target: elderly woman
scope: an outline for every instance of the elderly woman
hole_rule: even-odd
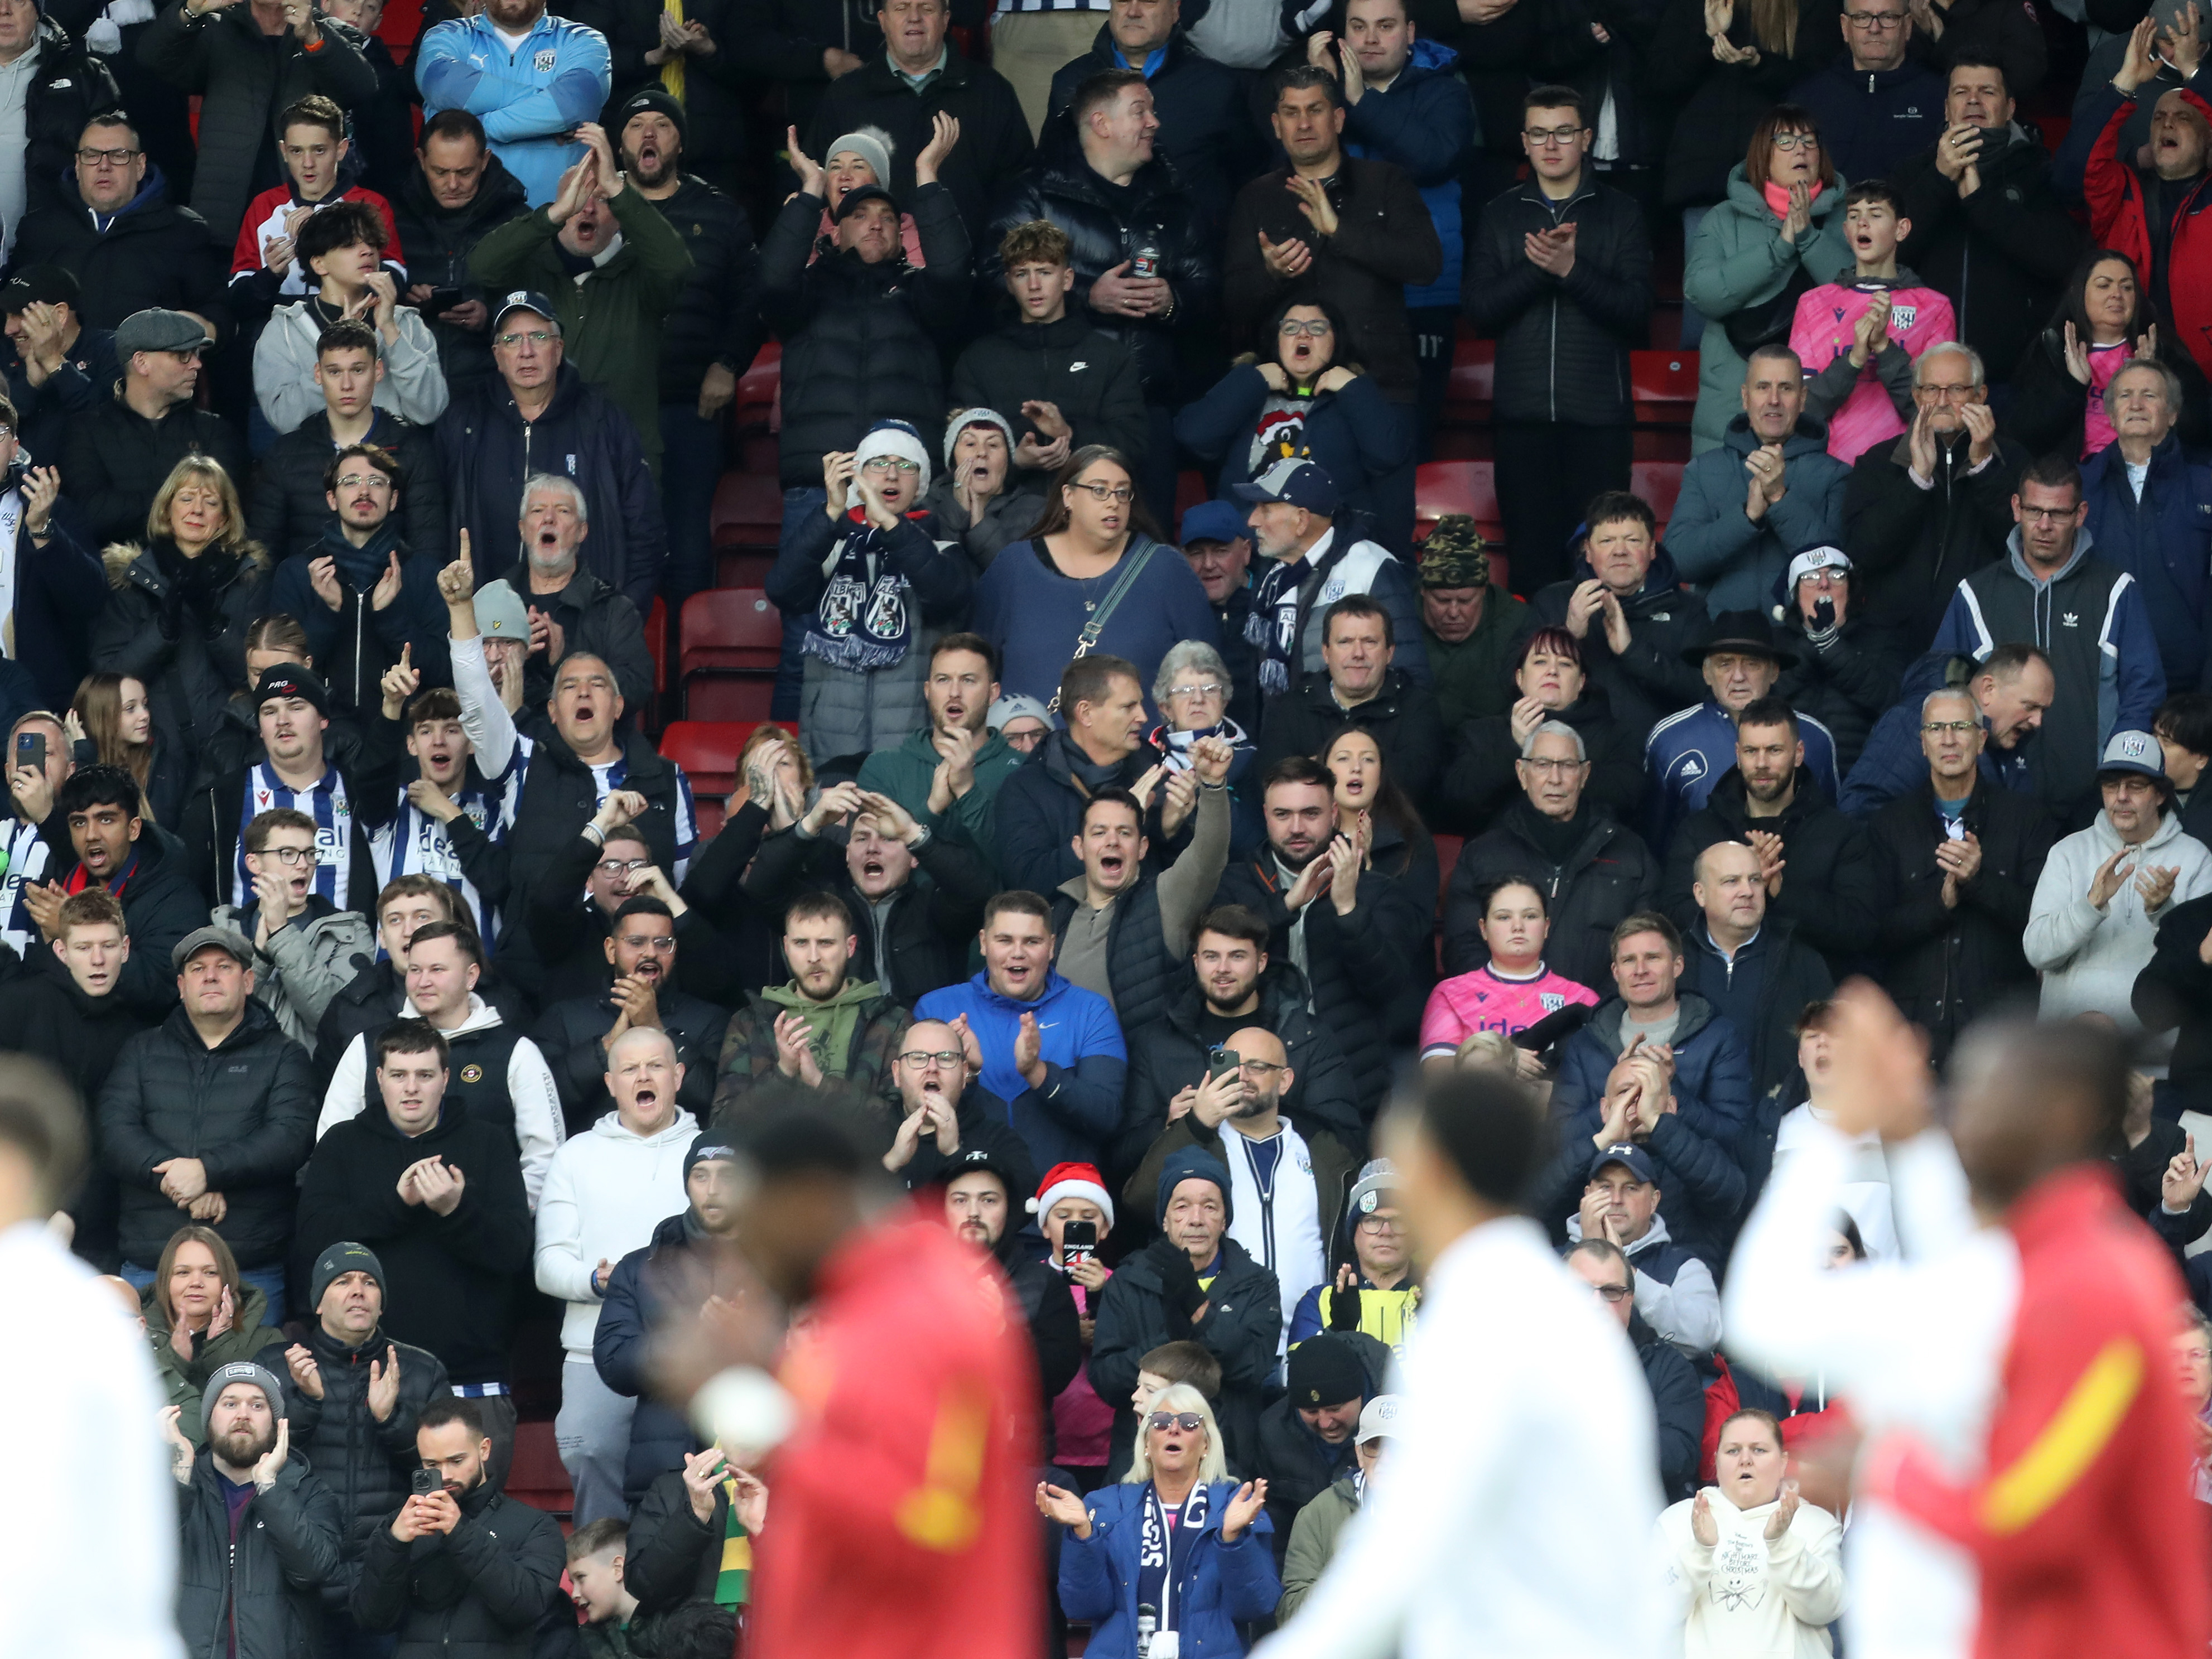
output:
[[[1059,1595],[1067,1618],[1091,1622],[1091,1659],[1136,1659],[1138,1607],[1156,1608],[1158,1632],[1176,1633],[1181,1651],[1193,1659],[1233,1659],[1245,1651],[1237,1625],[1271,1614],[1282,1593],[1271,1548],[1273,1527],[1264,1510],[1267,1481],[1230,1481],[1212,1408],[1195,1387],[1179,1382],[1157,1395],[1140,1426],[1133,1464],[1121,1483],[1084,1496],[1046,1483],[1036,1489],[1039,1511],[1066,1529],[1060,1548]]]
[[[1844,229],[1843,181],[1822,148],[1812,115],[1799,106],[1780,102],[1767,111],[1753,131],[1746,160],[1728,173],[1726,198],[1705,216],[1686,253],[1685,298],[1710,322],[1699,339],[1699,392],[1692,419],[1692,448],[1699,452],[1719,445],[1729,422],[1739,411],[1747,356],[1764,343],[1788,344],[1799,296],[1856,266]]]
[[[1413,435],[1408,424],[1357,363],[1339,360],[1350,342],[1339,313],[1328,304],[1304,300],[1280,304],[1261,333],[1267,348],[1240,358],[1209,392],[1176,416],[1175,433],[1182,446],[1218,467],[1212,483],[1216,499],[1231,500],[1234,486],[1257,476],[1275,460],[1302,454],[1323,466],[1346,501],[1373,522],[1384,545],[1403,548],[1410,538],[1411,522],[1385,522],[1386,505],[1373,486],[1403,465],[1412,454]]]
[[[1016,441],[1010,422],[993,409],[974,408],[956,412],[948,421],[943,447],[945,468],[922,498],[922,507],[936,515],[939,534],[961,544],[978,573],[988,568],[1005,545],[1027,536],[1042,512],[1043,498],[1036,490],[1012,487],[1012,459]]]
[[[1559,720],[1580,732],[1591,763],[1583,801],[1625,823],[1632,821],[1642,801],[1644,785],[1640,736],[1614,720],[1606,690],[1585,675],[1582,643],[1563,628],[1545,628],[1532,633],[1523,643],[1511,678],[1517,695],[1508,713],[1466,721],[1456,734],[1457,755],[1439,787],[1438,802],[1449,830],[1478,834],[1521,792],[1515,765],[1529,735],[1546,720]]]
[[[1222,656],[1210,643],[1188,640],[1171,647],[1156,674],[1152,696],[1164,719],[1150,733],[1147,740],[1170,770],[1190,770],[1190,746],[1203,736],[1219,736],[1232,745],[1234,755],[1228,777],[1232,810],[1231,855],[1238,858],[1255,849],[1264,836],[1257,791],[1250,778],[1258,751],[1251,738],[1226,713],[1231,682]]]

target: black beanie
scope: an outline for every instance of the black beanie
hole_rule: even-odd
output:
[[[1351,1344],[1333,1334],[1324,1334],[1308,1339],[1290,1352],[1287,1366],[1287,1395],[1293,1409],[1313,1409],[1364,1399],[1368,1391],[1368,1378],[1359,1354]]]

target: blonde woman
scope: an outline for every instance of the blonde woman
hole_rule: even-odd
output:
[[[1236,1484],[1228,1480],[1218,1425],[1205,1396],[1187,1382],[1162,1390],[1140,1423],[1133,1465],[1120,1484],[1084,1496],[1041,1483],[1036,1495],[1040,1511],[1067,1529],[1061,1548],[1059,1591],[1067,1618],[1091,1621],[1090,1659],[1136,1659],[1138,1607],[1155,1608],[1158,1631],[1176,1632],[1184,1659],[1232,1659],[1244,1651],[1236,1625],[1271,1614],[1281,1595],[1265,1511],[1266,1480]]]

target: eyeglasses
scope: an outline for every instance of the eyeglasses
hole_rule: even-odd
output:
[[[313,848],[272,847],[264,848],[260,856],[272,858],[280,864],[288,866],[295,866],[303,864],[313,864],[317,858],[317,849]]]
[[[901,1051],[897,1057],[902,1062],[915,1069],[951,1069],[963,1062],[964,1056],[960,1051]]]
[[[1942,400],[1961,403],[1972,401],[1975,393],[1983,388],[1973,386],[1936,386],[1920,385],[1914,388],[1915,393]]]
[[[1204,1419],[1199,1413],[1188,1412],[1176,1413],[1162,1411],[1151,1413],[1147,1419],[1147,1427],[1152,1431],[1164,1431],[1178,1428],[1187,1432],[1195,1431],[1204,1427]]]
[[[619,941],[623,947],[634,951],[648,952],[656,955],[673,955],[677,947],[677,942],[672,937],[659,935],[623,935]]]
[[[1130,485],[1111,486],[1100,482],[1079,482],[1073,483],[1069,487],[1086,491],[1097,501],[1103,503],[1126,504],[1133,499],[1133,490]]]
[[[1843,15],[1851,27],[1863,30],[1881,32],[1899,27],[1906,21],[1907,14],[1902,12],[1895,14],[1845,11]]]
[[[611,878],[621,877],[651,866],[651,860],[644,858],[629,860],[602,860],[593,866],[599,874]]]
[[[1774,148],[1786,153],[1803,149],[1812,150],[1820,149],[1820,141],[1816,134],[1784,131],[1773,134],[1771,141]]]
[[[139,150],[126,149],[80,149],[75,153],[78,163],[89,167],[104,165],[121,167],[140,154]]]
[[[1257,1074],[1264,1079],[1267,1075],[1287,1069],[1283,1065],[1249,1059],[1242,1059],[1239,1070]]]
[[[1924,721],[1919,728],[1923,733],[1965,735],[1978,729],[1978,722],[1972,720]]]
[[[920,469],[919,465],[912,460],[892,456],[879,456],[870,459],[862,467],[863,471],[890,472],[895,471],[906,474],[916,474]]]
[[[1522,136],[1528,144],[1534,147],[1559,147],[1572,143],[1585,130],[1577,125],[1547,130],[1524,129]]]
[[[1325,319],[1305,321],[1286,319],[1279,325],[1279,335],[1287,337],[1318,337],[1328,336],[1333,331],[1330,324]]]
[[[1518,763],[1541,775],[1551,776],[1563,776],[1580,769],[1589,763],[1577,760],[1523,758]]]
[[[2080,508],[2078,504],[2056,508],[2021,507],[2018,510],[2020,518],[2024,521],[2032,520],[2039,523],[2053,523],[2072,518]]]
[[[538,330],[524,332],[506,332],[495,337],[495,344],[504,349],[512,349],[526,340],[534,345],[543,347],[550,343],[555,337],[549,330]]]
[[[386,482],[385,474],[373,471],[368,474],[348,473],[337,480],[337,488],[342,490],[350,491],[365,488],[380,482]]]
[[[4,442],[15,436],[13,428],[4,424],[0,424],[0,442]],[[5,0],[0,0],[1,3]]]
[[[1360,1217],[1357,1225],[1359,1231],[1370,1233],[1395,1235],[1403,1231],[1403,1226],[1395,1217],[1387,1217],[1378,1214],[1370,1214]]]
[[[1209,697],[1223,695],[1227,689],[1222,684],[1210,683],[1202,684],[1176,686],[1170,689],[1166,695],[1169,701],[1200,696]]]
[[[1628,1297],[1632,1293],[1627,1285],[1616,1283],[1609,1283],[1592,1286],[1596,1295],[1608,1304],[1616,1304]]]

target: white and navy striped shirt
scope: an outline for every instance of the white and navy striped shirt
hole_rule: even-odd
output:
[[[40,826],[11,817],[6,833],[6,865],[4,876],[0,876],[0,938],[27,962],[29,951],[40,939],[40,932],[22,899],[26,884],[43,879],[47,872],[50,849],[39,834]]]
[[[395,816],[371,834],[370,848],[380,890],[398,875],[425,873],[451,888],[472,915],[481,938],[498,938],[498,910],[470,882],[442,822],[415,807],[402,791]],[[467,818],[495,842],[503,841],[514,820],[525,770],[513,766],[506,780],[483,789],[466,787],[456,798]]]
[[[248,769],[245,775],[232,903],[242,908],[256,902],[251,876],[246,868],[246,828],[261,812],[284,807],[299,811],[312,818],[317,825],[317,868],[311,890],[343,910],[348,908],[352,842],[353,815],[344,781],[336,768],[326,765],[323,777],[309,789],[295,791],[264,762]]]
[[[676,778],[674,812],[675,865],[668,874],[672,884],[680,885],[687,872],[689,860],[696,850],[698,839],[692,789],[689,779],[678,763],[664,758],[664,763]],[[608,796],[623,787],[627,774],[627,758],[625,755],[604,766],[592,766],[597,804],[604,804]]]

